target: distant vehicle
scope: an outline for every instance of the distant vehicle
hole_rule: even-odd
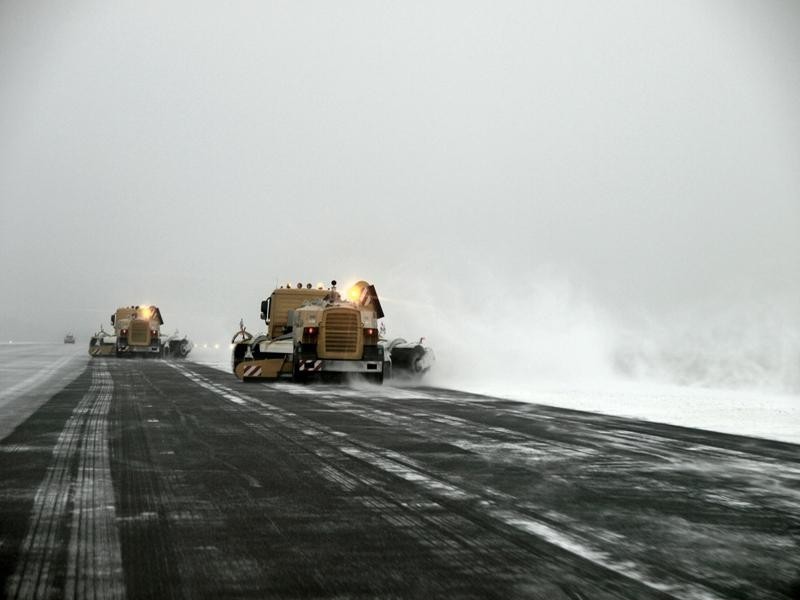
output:
[[[336,280],[327,289],[321,284],[314,288],[309,284],[286,285],[274,290],[268,299],[261,302],[261,316],[267,326],[266,334],[255,337],[248,333],[242,322],[232,341],[232,366],[234,374],[241,380],[274,379],[285,376],[299,382],[315,378],[326,380],[344,374],[356,374],[376,383],[382,383],[385,378],[394,376],[419,377],[430,368],[434,360],[433,352],[421,343],[411,344],[400,338],[389,341],[381,337],[379,321],[384,315],[375,287],[361,280],[348,290],[343,299],[336,288]]]
[[[69,333],[67,333],[64,338],[64,343],[67,344],[74,344],[75,342],[75,338],[73,334]]]

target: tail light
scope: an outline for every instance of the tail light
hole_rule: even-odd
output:
[[[364,328],[363,333],[364,345],[377,345],[379,336],[377,328]]]
[[[302,343],[307,344],[315,344],[317,341],[319,330],[317,327],[303,327]]]

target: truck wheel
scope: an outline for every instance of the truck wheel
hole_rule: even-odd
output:
[[[415,347],[412,352],[409,363],[409,369],[411,373],[415,376],[421,376],[424,370],[422,363],[422,360],[424,356],[424,350],[419,347]]]
[[[235,375],[236,368],[244,359],[247,349],[247,344],[239,343],[234,346],[232,353],[232,371]]]
[[[292,381],[296,383],[304,383],[307,381],[308,377],[307,373],[299,370],[299,361],[293,359],[293,364]]]

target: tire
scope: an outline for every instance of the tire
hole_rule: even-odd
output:
[[[232,353],[232,371],[235,375],[236,368],[240,363],[244,361],[244,357],[247,351],[247,344],[239,343],[234,346]]]
[[[293,359],[292,381],[296,383],[304,383],[308,380],[308,375],[304,372],[299,370],[299,361],[295,357]],[[296,357],[296,352],[294,356]]]
[[[411,361],[410,364],[410,369],[414,376],[420,376],[424,370],[422,363],[422,359],[424,356],[424,350],[418,347],[413,350]]]

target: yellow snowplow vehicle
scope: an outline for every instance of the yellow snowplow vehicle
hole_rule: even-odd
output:
[[[163,322],[159,308],[154,306],[143,305],[118,308],[111,318],[111,323],[114,327],[116,338],[116,348],[115,353],[117,357],[136,355],[141,356],[157,357],[161,356],[160,329]]]
[[[161,328],[164,322],[159,307],[147,305],[119,307],[109,320],[114,327],[113,335],[102,328],[91,337],[89,347],[89,356],[141,356],[159,358],[186,358],[194,346],[187,337],[179,335],[177,330],[170,336],[162,334]]]
[[[408,344],[403,340],[386,341],[380,337],[381,327],[379,321],[384,315],[375,287],[364,281],[359,281],[342,296],[336,288],[336,280],[328,287],[297,284],[278,287],[261,305],[261,317],[267,325],[266,333],[256,337],[247,332],[242,323],[232,340],[232,370],[240,380],[276,379],[283,376],[298,382],[314,379],[331,380],[351,373],[378,384],[393,374],[391,352],[397,350],[398,356],[406,352]],[[421,374],[429,368],[433,361],[433,352],[419,344],[412,346],[421,354],[408,361],[399,360],[400,371],[409,371],[409,364]]]

